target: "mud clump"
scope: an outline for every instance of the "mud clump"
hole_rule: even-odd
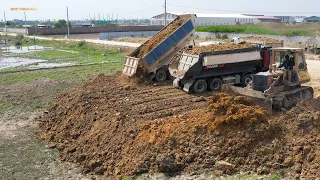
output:
[[[297,177],[311,179],[319,178],[320,141],[319,130],[320,132],[319,114],[320,100],[316,99],[298,104],[295,108],[286,112],[277,112],[272,116],[250,99],[242,96],[232,95],[223,92],[214,94],[210,98],[204,97],[205,101],[195,101],[198,97],[186,93],[169,86],[159,86],[145,85],[135,86],[117,81],[117,77],[107,77],[102,75],[82,86],[75,89],[71,92],[60,96],[47,113],[40,118],[41,137],[59,147],[61,159],[77,163],[82,166],[85,173],[92,172],[116,179],[120,179],[126,176],[133,176],[149,172],[162,172],[171,174],[180,173],[186,173],[199,174],[209,172],[217,174],[230,174],[241,171],[263,174],[273,173],[283,169],[291,169],[286,176],[290,178]]]
[[[212,114],[213,119],[214,117],[214,124],[216,127],[230,125],[238,125],[240,124],[245,125],[249,125],[262,122],[267,120],[268,116],[269,116],[266,110],[261,107],[257,105],[253,105],[254,103],[249,98],[242,96],[231,96],[226,93],[218,93],[212,95],[208,109]]]
[[[198,55],[203,52],[211,52],[218,51],[231,50],[235,49],[248,48],[253,46],[248,43],[242,43],[238,44],[230,43],[227,43],[223,44],[218,44],[220,45],[213,44],[205,46],[196,46],[184,52],[188,54]]]
[[[188,20],[187,16],[179,16],[179,17],[166,27],[142,45],[140,51],[138,52],[136,57],[138,58],[142,58],[143,56],[147,54],[170,35],[177,29],[182,25]]]

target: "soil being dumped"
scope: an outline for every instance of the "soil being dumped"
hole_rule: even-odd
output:
[[[248,43],[241,43],[237,44],[231,43],[227,43],[223,44],[218,44],[220,45],[213,44],[205,46],[196,46],[184,52],[186,53],[196,55],[198,55],[203,52],[210,52],[217,51],[230,50],[235,49],[248,48],[253,46]]]
[[[302,102],[290,111],[276,114],[272,116],[248,97],[227,94],[223,92],[214,94],[210,97],[200,97],[191,95],[167,85],[156,86],[152,85],[129,85],[115,77],[98,76],[100,77],[66,94],[60,96],[47,114],[40,118],[41,136],[60,150],[60,155],[63,160],[75,162],[82,166],[85,173],[92,171],[96,173],[115,178],[120,178],[126,176],[133,176],[148,172],[180,173],[195,174],[210,172],[217,174],[232,174],[240,171],[255,172],[262,174],[267,174],[289,169],[288,177],[298,177],[312,179],[320,176],[319,168],[320,150],[320,120],[319,116],[320,100],[316,99],[306,102]]]
[[[158,33],[147,41],[147,42],[143,44],[140,50],[137,54],[136,58],[141,58],[148,53],[153,49],[161,42],[164,40],[172,33],[187,21],[189,16],[187,15],[185,16],[180,16],[176,19],[173,22],[163,29]]]

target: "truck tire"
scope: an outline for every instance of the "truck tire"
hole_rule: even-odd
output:
[[[165,70],[161,70],[161,69],[156,72],[155,80],[158,82],[162,82],[166,80],[167,80],[167,74]]]
[[[200,79],[198,80],[192,85],[192,89],[194,93],[199,94],[206,92],[207,88],[207,83],[204,79]]]
[[[252,74],[247,74],[243,76],[241,82],[242,86],[245,87],[252,81]]]
[[[223,83],[221,79],[219,78],[214,78],[210,80],[208,85],[208,89],[211,91],[220,91],[222,87]]]

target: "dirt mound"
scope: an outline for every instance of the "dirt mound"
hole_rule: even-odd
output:
[[[138,131],[138,124],[143,121],[177,115],[200,107],[206,104],[207,99],[189,95],[184,92],[167,85],[152,85],[129,83],[124,79],[119,81],[119,77],[108,77],[101,75],[83,86],[75,89],[69,93],[61,95],[53,105],[47,114],[40,118],[41,137],[55,144],[60,151],[60,155],[63,160],[79,163],[83,168],[85,172],[93,171],[97,173],[104,173],[112,175],[123,175],[124,173],[119,174],[118,168],[120,165],[122,149],[126,147],[134,138]],[[123,156],[123,158],[131,158],[128,156]]]
[[[194,174],[213,172],[217,174],[230,174],[241,171],[255,172],[262,174],[290,169],[289,177],[298,177],[312,179],[319,177],[320,137],[319,99],[301,103],[290,111],[276,114],[272,117],[260,107],[254,104],[252,100],[242,96],[234,96],[224,93],[214,94],[209,100],[204,97],[193,96],[169,86],[161,86],[147,85],[133,86],[117,81],[116,77],[100,76],[87,84],[59,97],[47,114],[40,118],[41,136],[48,141],[55,144],[60,151],[60,155],[63,160],[80,163],[85,172],[93,172],[116,178],[148,172],[158,172],[173,173],[182,172]]]
[[[189,50],[185,51],[185,53],[197,55],[203,52],[210,52],[217,51],[230,50],[235,49],[248,48],[253,46],[247,43],[233,44],[235,43],[226,43],[224,44],[216,45],[214,44],[206,46],[196,46],[193,48]]]
[[[148,53],[153,49],[161,42],[164,40],[172,33],[183,24],[188,20],[188,16],[179,16],[179,17],[165,28],[158,33],[147,41],[147,42],[143,44],[139,52],[136,57],[141,58]]]
[[[209,111],[212,112],[212,116],[214,119],[214,127],[224,127],[227,125],[238,125],[240,124],[245,125],[249,125],[262,122],[267,120],[268,114],[266,110],[261,107],[257,105],[253,105],[254,103],[249,98],[242,96],[231,96],[226,93],[217,93],[212,96],[208,108]]]
[[[284,41],[280,40],[271,38],[263,37],[253,36],[249,36],[251,37],[247,37],[246,40],[261,41],[268,43],[281,43]]]

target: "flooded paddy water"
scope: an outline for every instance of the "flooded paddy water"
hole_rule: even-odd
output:
[[[55,48],[49,47],[47,47],[35,45],[33,46],[9,46],[1,47],[0,50],[0,70],[4,70],[9,68],[24,67],[27,69],[38,69],[47,68],[62,67],[75,65],[76,63],[71,62],[57,63],[48,62],[48,60],[43,59],[39,59],[27,58],[19,56],[21,54],[31,53],[36,52],[43,51],[52,50]],[[79,52],[73,51],[71,52],[73,53],[77,53]],[[60,50],[56,49],[58,51],[66,51],[64,50]]]

